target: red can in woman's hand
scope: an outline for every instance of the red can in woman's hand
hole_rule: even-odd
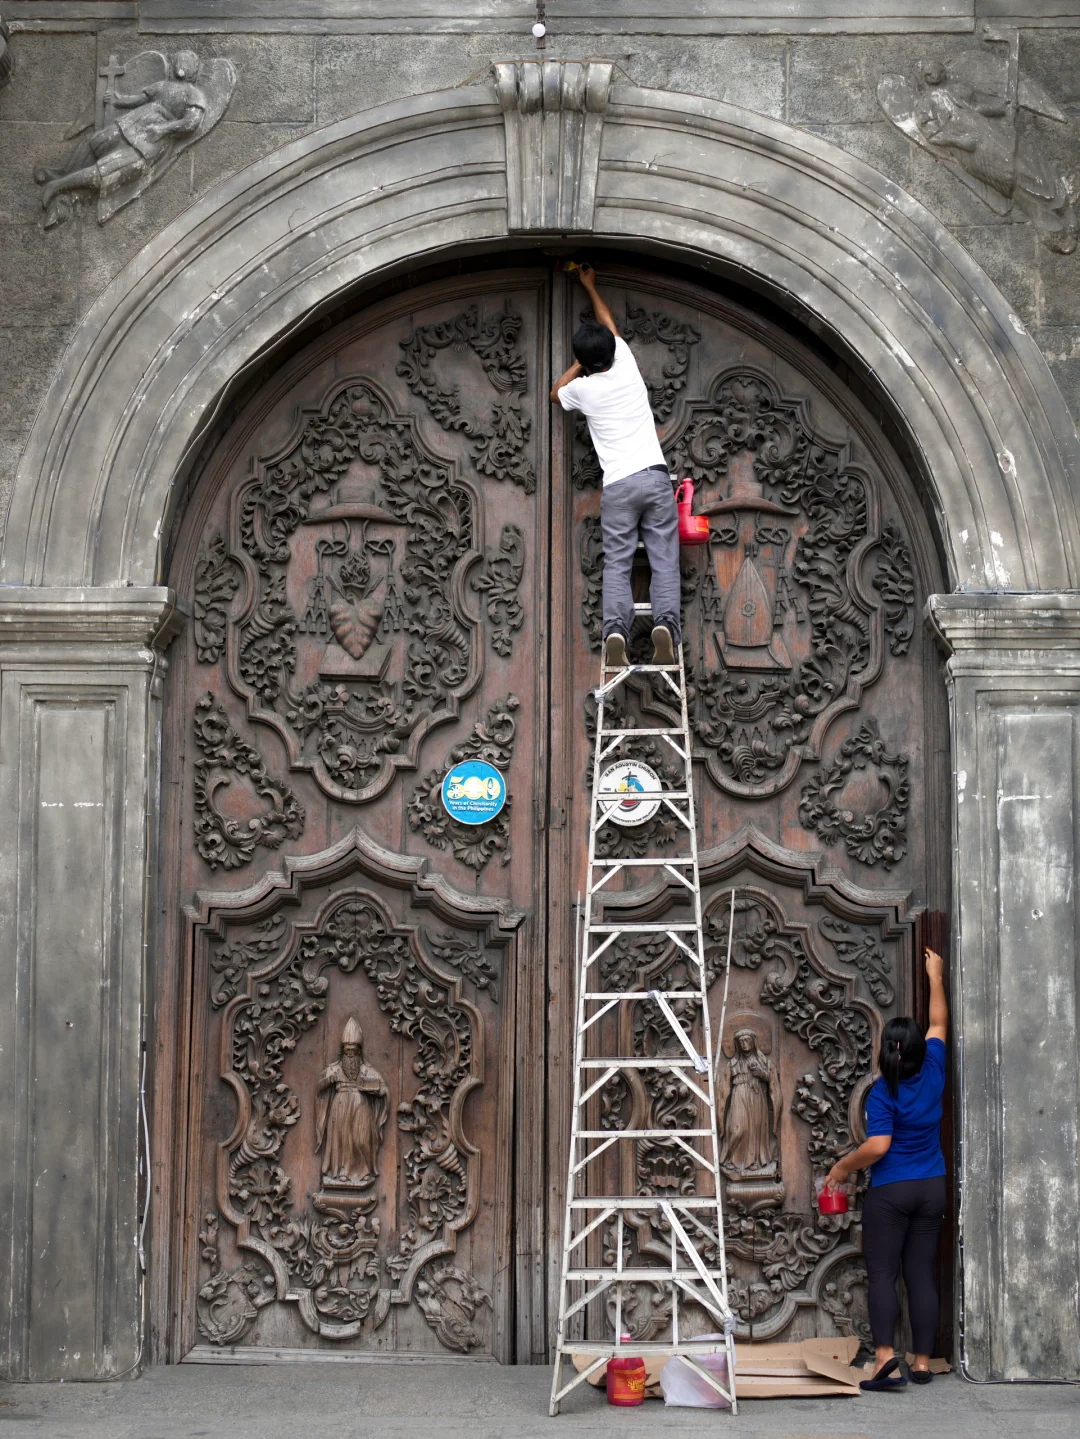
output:
[[[822,1185],[818,1193],[818,1206],[821,1214],[842,1214],[847,1213],[849,1208],[847,1190],[837,1188],[832,1190]]]

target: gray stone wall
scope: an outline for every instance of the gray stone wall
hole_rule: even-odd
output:
[[[149,239],[215,183],[305,132],[383,101],[459,84],[500,58],[537,58],[532,4],[455,5],[460,31],[436,29],[445,22],[377,18],[432,7],[391,3],[325,6],[326,19],[291,23],[289,6],[252,3],[71,6],[46,0],[9,0],[3,12],[10,25],[15,69],[0,101],[0,515],[40,399],[81,314]],[[994,281],[1042,348],[1075,418],[1080,418],[1080,253],[1058,254],[1043,246],[1030,219],[997,215],[945,165],[914,145],[881,111],[875,90],[884,72],[914,75],[923,58],[949,58],[978,44],[973,7],[896,2],[855,7],[884,33],[800,33],[810,26],[851,31],[853,23],[827,17],[854,7],[806,2],[802,21],[769,20],[769,7],[733,4],[549,5],[545,58],[607,57],[638,84],[723,99],[815,132],[871,164],[921,201],[947,225]],[[143,49],[181,49],[232,61],[236,87],[223,119],[137,200],[100,225],[92,206],[84,206],[66,223],[44,232],[35,167],[59,164],[72,143],[64,135],[94,99],[97,73],[114,54],[122,60]],[[1080,189],[1080,20],[1063,13],[1077,7],[1036,0],[987,1],[979,10],[999,23],[1019,14],[1021,73],[1037,81],[1068,117],[1067,127],[1039,121],[1043,142]],[[607,15],[600,34],[584,31],[590,13]],[[715,33],[754,25],[772,33]],[[345,24],[364,25],[367,33],[347,33]],[[671,33],[690,26],[704,33]]]

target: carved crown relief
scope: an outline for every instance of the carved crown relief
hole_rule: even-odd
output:
[[[295,439],[281,455],[259,463],[255,477],[237,489],[232,503],[227,547],[215,541],[204,554],[196,573],[196,642],[200,659],[213,660],[224,648],[230,684],[247,701],[251,718],[273,726],[285,741],[293,768],[308,769],[325,792],[342,801],[361,802],[384,792],[400,766],[414,767],[421,742],[432,727],[456,718],[458,701],[476,686],[483,666],[477,623],[467,612],[464,589],[466,571],[480,556],[473,546],[478,517],[478,495],[451,464],[426,450],[411,418],[399,416],[372,381],[354,380],[338,386],[317,412],[305,412]],[[234,586],[234,564],[246,578],[246,599],[238,615],[225,613]]]
[[[516,524],[504,523],[497,546],[479,552],[482,482],[507,480],[532,494],[537,481],[529,453],[530,419],[522,407],[528,386],[521,317],[508,301],[493,315],[473,306],[448,320],[411,330],[396,370],[442,430],[464,434],[476,484],[460,476],[461,463],[442,456],[421,438],[415,416],[400,413],[376,382],[359,376],[338,383],[317,409],[304,411],[285,449],[253,463],[254,474],[231,495],[227,533],[207,538],[194,569],[194,637],[198,661],[211,665],[224,656],[230,686],[246,700],[250,718],[273,727],[285,742],[292,769],[308,770],[325,793],[348,803],[362,803],[383,794],[400,768],[416,768],[423,740],[436,727],[456,719],[460,701],[477,688],[483,672],[482,622],[496,655],[509,659],[526,616],[519,594],[525,568],[525,532]],[[441,354],[471,352],[490,388],[491,406],[487,415],[468,411],[453,369],[439,373]],[[492,838],[499,823],[481,835],[486,859],[506,841]],[[479,602],[482,621],[469,613]]]
[[[61,166],[35,169],[34,180],[40,187],[46,230],[70,219],[75,207],[96,197],[97,222],[104,223],[167,172],[179,157],[215,127],[230,103],[237,75],[231,62],[220,57],[204,62],[194,51],[182,50],[167,58],[158,51],[142,51],[121,64],[113,54],[98,76],[96,99],[68,130],[64,140],[78,139]]]
[[[288,890],[266,918],[266,902],[225,901],[208,923],[196,925],[196,950],[205,955],[212,1007],[222,1015],[222,1080],[236,1096],[236,1124],[219,1145],[215,1212],[206,1215],[201,1239],[207,1272],[197,1302],[198,1328],[211,1345],[234,1343],[249,1333],[268,1303],[294,1305],[306,1328],[327,1339],[374,1337],[394,1307],[415,1305],[443,1346],[463,1353],[487,1343],[481,1312],[492,1303],[484,1281],[449,1262],[479,1209],[479,1154],[464,1128],[464,1099],[484,1081],[485,1016],[465,991],[498,1003],[501,960],[476,928],[399,922],[342,851],[303,864],[306,877]],[[405,1062],[379,1068],[371,1059],[376,1044],[401,1044]],[[318,1035],[330,1060],[320,1070],[291,1056],[308,1051]],[[364,1030],[349,1010],[367,1005]],[[342,1007],[349,1016],[339,1028],[327,1028]]]

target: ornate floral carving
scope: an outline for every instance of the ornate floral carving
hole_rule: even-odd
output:
[[[214,663],[219,659],[225,642],[227,618],[227,607],[239,588],[240,576],[235,564],[228,555],[223,536],[217,536],[205,547],[196,564],[194,586],[194,630],[197,658],[201,663]]]
[[[521,411],[527,387],[527,366],[518,344],[524,320],[506,300],[502,312],[482,318],[476,305],[450,320],[416,328],[401,346],[403,357],[396,369],[413,394],[422,399],[439,425],[446,430],[462,432],[472,440],[471,455],[478,473],[500,481],[509,479],[530,495],[535,489],[535,472],[525,453],[532,423]],[[478,358],[495,393],[487,429],[478,417],[468,416],[462,410],[459,386],[440,383],[432,370],[436,354],[447,348],[471,350]]]
[[[800,822],[831,846],[842,838],[848,855],[869,866],[880,862],[887,871],[906,855],[907,814],[910,800],[909,762],[906,756],[888,751],[880,737],[876,719],[869,718],[863,721],[857,734],[844,741],[833,764],[813,777],[802,789],[799,805]],[[858,813],[840,806],[830,797],[843,790],[855,771],[864,771],[870,766],[887,793],[886,803],[872,813]]]
[[[907,654],[914,628],[915,589],[910,551],[894,521],[888,519],[882,527],[879,554],[872,582],[874,589],[881,594],[885,606],[884,629],[889,638],[890,653],[896,657]]]
[[[203,757],[194,764],[193,792],[196,848],[211,869],[235,869],[251,861],[257,847],[276,849],[287,839],[298,839],[304,828],[305,813],[287,784],[268,775],[264,760],[255,748],[240,738],[230,725],[223,709],[209,692],[196,702],[194,721],[195,741]],[[242,819],[227,817],[216,805],[217,792],[232,785],[231,774],[242,775],[268,804],[261,812]]]
[[[443,1346],[461,1353],[468,1353],[483,1343],[474,1323],[481,1306],[492,1308],[491,1297],[471,1275],[447,1263],[427,1266],[415,1282],[416,1303]]]
[[[462,607],[462,576],[477,556],[472,547],[477,502],[474,493],[456,480],[454,466],[423,450],[410,419],[398,417],[372,382],[349,380],[317,412],[304,414],[297,437],[283,454],[260,465],[257,476],[243,491],[234,546],[245,551],[257,579],[248,619],[228,626],[231,682],[254,703],[252,715],[276,728],[288,746],[293,767],[310,768],[321,787],[336,798],[359,803],[384,791],[399,766],[414,766],[421,741],[433,726],[455,718],[458,699],[475,684],[478,672],[477,627]],[[307,592],[303,613],[294,614],[288,596]]]
[[[525,549],[523,531],[515,524],[506,524],[503,528],[498,549],[487,552],[483,572],[472,580],[472,588],[484,595],[487,618],[492,628],[490,632],[493,649],[501,656],[508,657],[512,654],[513,635],[521,629],[524,619],[524,608],[517,594],[523,574]]]
[[[874,1347],[868,1312],[867,1281],[865,1262],[860,1258],[852,1257],[835,1263],[820,1291],[819,1303],[824,1311],[830,1315],[839,1335],[857,1337],[866,1348]]]
[[[232,940],[217,952],[242,956],[226,986],[216,979],[210,994],[215,1008],[227,1004],[224,1078],[243,1096],[247,1122],[225,1155],[221,1207],[244,1249],[251,1236],[288,1278],[288,1298],[296,1301],[305,1324],[325,1337],[347,1338],[382,1325],[392,1305],[416,1301],[443,1343],[464,1353],[482,1342],[470,1323],[487,1296],[473,1279],[449,1265],[424,1274],[424,1265],[456,1247],[456,1233],[474,1217],[478,1191],[470,1169],[476,1153],[461,1131],[461,1099],[480,1082],[476,1009],[461,1002],[459,979],[449,981],[427,959],[428,951],[445,959],[449,951],[495,998],[494,971],[475,943],[450,933],[432,937],[392,919],[375,896],[361,889],[337,888],[315,921],[261,924],[250,939]],[[382,1242],[377,1193],[363,1175],[342,1178],[328,1147],[322,1189],[304,1206],[281,1159],[285,1135],[300,1120],[303,1105],[289,1083],[287,1061],[300,1039],[324,1014],[332,975],[363,971],[392,1030],[416,1046],[411,1067],[417,1088],[397,1106],[404,1198],[400,1237],[390,1253]],[[255,1318],[234,1293],[228,1302],[246,1328]],[[222,1295],[237,1277],[219,1278],[206,1242],[212,1280]],[[333,1065],[323,1081],[338,1094],[341,1077]],[[330,1148],[333,1112],[324,1112],[322,1131]],[[377,1075],[368,1088],[386,1090]],[[371,1154],[356,1161],[369,1169]],[[355,1036],[346,1025],[345,1047]]]
[[[274,1276],[254,1261],[247,1262],[230,1271],[225,1271],[220,1252],[219,1222],[217,1215],[211,1213],[205,1216],[204,1226],[199,1233],[201,1258],[209,1267],[209,1275],[199,1289],[196,1306],[196,1321],[200,1332],[215,1346],[231,1345],[241,1340],[257,1319],[260,1311],[276,1298]]]
[[[453,819],[442,804],[441,787],[447,769],[468,759],[482,759],[505,773],[511,762],[516,734],[515,713],[521,702],[512,694],[503,701],[496,701],[483,721],[475,725],[468,739],[453,748],[441,768],[429,771],[413,793],[406,810],[410,829],[421,832],[431,846],[441,850],[449,845],[456,858],[479,873],[496,853],[502,853],[502,864],[508,864],[510,857],[510,820],[512,797],[509,793],[502,811],[493,819],[479,825],[467,825]]]
[[[850,924],[827,915],[818,922],[819,932],[832,944],[839,959],[855,965],[863,975],[871,993],[878,1005],[890,1006],[896,996],[890,975],[890,964],[884,952],[870,932],[853,930]]]
[[[205,62],[191,50],[181,50],[168,59],[158,51],[141,51],[120,64],[113,54],[99,76],[96,102],[86,107],[65,138],[82,135],[59,168],[37,167],[33,178],[40,188],[46,230],[69,219],[77,205],[96,197],[98,223],[103,223],[162,176],[188,148],[199,141],[218,123],[229,104],[237,77],[231,61],[219,57]]]

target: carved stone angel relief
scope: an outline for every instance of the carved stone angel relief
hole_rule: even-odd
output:
[[[113,55],[99,75],[96,100],[69,129],[64,139],[80,137],[60,167],[38,167],[33,177],[39,186],[46,230],[69,219],[77,202],[97,196],[97,222],[103,223],[163,175],[185,151],[218,124],[230,101],[237,77],[231,61],[219,58],[203,62],[196,53],[184,50],[168,58],[156,51],[139,52],[121,65]]]
[[[1071,167],[1055,152],[1054,135],[1064,136],[1070,118],[1035,80],[1021,72],[1020,30],[998,32],[984,26],[981,46],[946,59],[924,59],[914,80],[899,74],[884,74],[876,90],[881,108],[906,136],[943,163],[996,214],[1007,215],[1016,207],[1034,222],[1043,245],[1062,254],[1072,253],[1077,247],[1076,181]]]

